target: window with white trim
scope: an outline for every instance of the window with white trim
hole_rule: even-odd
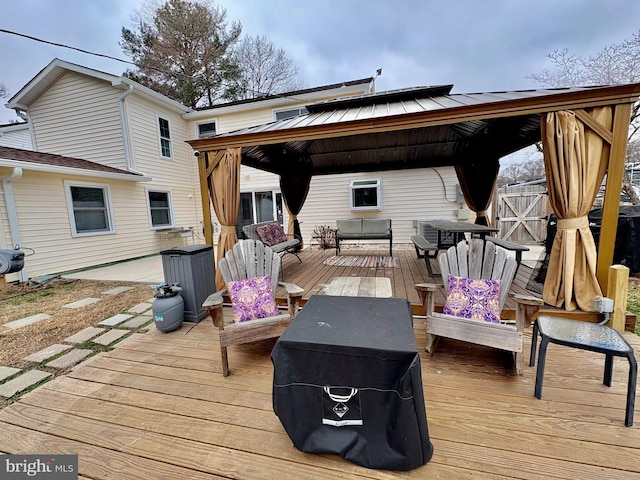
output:
[[[172,207],[171,192],[167,190],[159,190],[147,189],[147,200],[149,212],[149,216],[152,229],[170,228],[174,225]]]
[[[169,120],[158,116],[158,126],[159,130],[160,146],[161,156],[165,158],[172,158],[172,144],[170,130],[170,125]]]
[[[95,235],[115,232],[112,210],[110,191],[108,185],[102,185],[65,182],[67,198],[73,236],[80,236]]]
[[[372,179],[351,180],[350,185],[350,204],[351,210],[382,210],[381,178],[376,178]]]
[[[217,131],[217,126],[215,121],[211,122],[199,123],[196,125],[197,133],[197,138],[210,138],[216,135]]]
[[[299,107],[301,108],[297,108],[291,109],[278,111],[274,112],[276,121],[295,117],[301,115],[307,114],[308,110],[304,107]]]

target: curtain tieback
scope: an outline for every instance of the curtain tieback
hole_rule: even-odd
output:
[[[221,234],[231,234],[236,232],[235,225],[230,225],[232,226],[226,225],[221,225]]]
[[[488,217],[489,215],[487,210],[483,210],[475,212],[477,217]]]
[[[589,228],[589,221],[587,216],[583,216],[579,217],[566,219],[558,219],[557,225],[557,229],[560,230],[578,229],[585,228]]]

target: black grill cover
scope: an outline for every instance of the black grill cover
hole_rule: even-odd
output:
[[[293,322],[275,344],[271,357],[274,367],[273,407],[297,449],[315,453],[337,453],[356,464],[371,468],[409,470],[426,464],[434,452],[429,439],[419,357],[414,336],[410,306],[407,300],[353,297],[312,296]]]

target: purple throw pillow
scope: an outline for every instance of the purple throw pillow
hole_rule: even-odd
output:
[[[494,323],[500,323],[500,307],[499,303],[500,287],[500,280],[472,279],[449,275],[448,280],[447,298],[443,309],[443,313],[460,317]]]
[[[287,237],[282,228],[279,224],[275,223],[270,223],[256,228],[256,232],[261,241],[266,245],[271,246],[287,241]]]
[[[270,277],[268,276],[258,277],[249,279],[229,282],[227,286],[233,306],[234,318],[234,322],[242,322],[260,318],[272,317],[280,314],[279,313],[272,290]]]

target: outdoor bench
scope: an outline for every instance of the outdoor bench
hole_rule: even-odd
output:
[[[301,246],[301,242],[299,238],[290,236],[288,236],[287,240],[269,246],[274,253],[283,255],[289,253],[295,255],[300,262],[301,260],[297,253],[297,247]],[[264,240],[259,236],[258,228],[272,224],[278,225],[277,222],[269,221],[254,224],[246,225],[242,227],[243,232],[248,239],[256,240],[264,243]]]
[[[421,235],[413,235],[411,239],[414,245],[418,258],[424,258],[425,264],[428,272],[431,277],[435,277],[440,276],[440,274],[433,272],[430,260],[431,259],[437,258],[438,249],[437,245],[432,244]]]
[[[344,240],[389,240],[389,248],[390,256],[392,256],[392,236],[391,219],[369,219],[358,218],[354,219],[344,219],[336,221],[336,256],[340,251],[340,242]]]

